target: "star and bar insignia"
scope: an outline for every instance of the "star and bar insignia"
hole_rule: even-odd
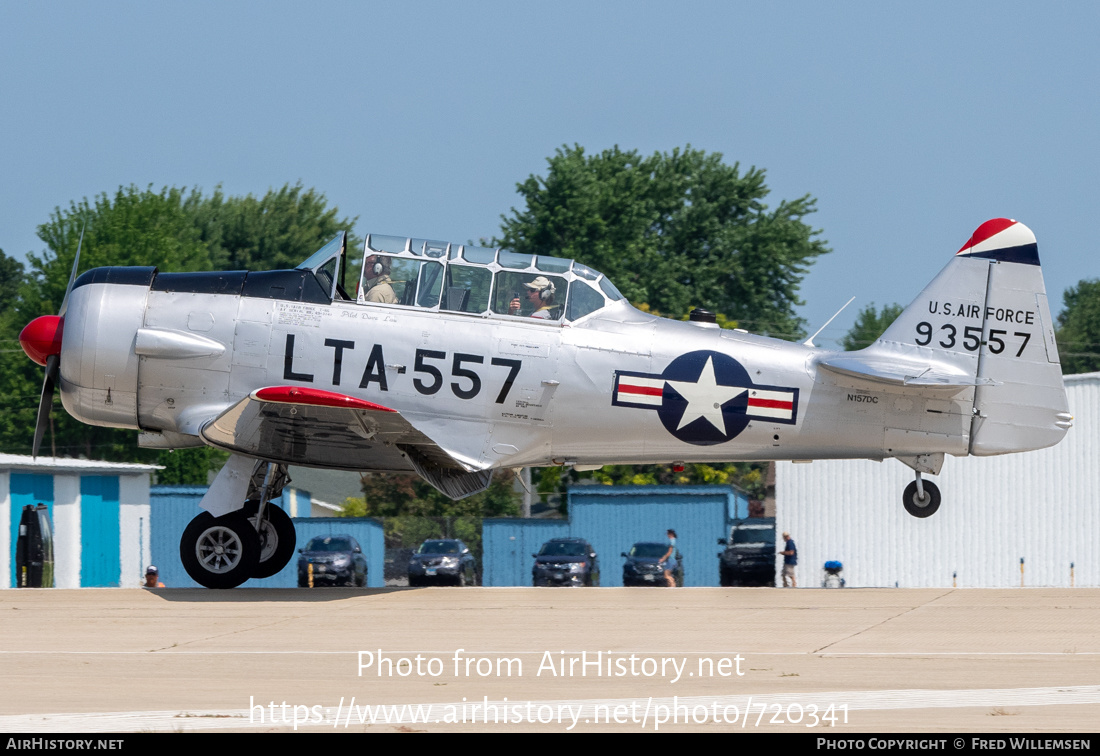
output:
[[[613,406],[654,409],[668,431],[679,440],[696,445],[715,445],[731,440],[743,431],[752,419],[776,423],[796,424],[799,389],[790,387],[755,385],[741,364],[727,355],[709,350],[701,350],[682,355],[671,362],[660,375],[616,370],[612,402]]]

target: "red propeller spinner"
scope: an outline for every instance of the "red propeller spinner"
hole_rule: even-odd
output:
[[[45,315],[37,318],[30,322],[21,332],[19,336],[19,341],[23,350],[31,360],[40,365],[45,366],[50,355],[60,355],[64,325],[64,319],[57,315]]]

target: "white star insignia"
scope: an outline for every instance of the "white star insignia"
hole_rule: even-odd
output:
[[[672,388],[686,400],[688,404],[677,428],[679,430],[701,417],[721,433],[726,434],[725,425],[722,413],[722,406],[733,399],[748,391],[743,387],[717,385],[711,356],[707,360],[696,382],[666,381]]]

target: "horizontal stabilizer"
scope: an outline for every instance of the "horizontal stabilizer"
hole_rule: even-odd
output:
[[[897,386],[906,386],[957,391],[967,387],[996,384],[990,379],[978,378],[963,372],[951,372],[941,365],[933,365],[926,362],[903,362],[896,359],[887,359],[868,357],[856,357],[847,355],[824,360],[817,364],[824,369],[838,375],[857,378],[871,382]]]

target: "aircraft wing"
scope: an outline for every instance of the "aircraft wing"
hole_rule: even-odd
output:
[[[939,389],[956,392],[968,387],[993,384],[992,379],[978,378],[966,372],[930,362],[909,360],[877,359],[858,356],[841,356],[822,360],[817,365],[835,375],[889,385]]]
[[[258,389],[202,427],[200,435],[210,445],[236,453],[282,463],[344,470],[390,472],[416,472],[445,493],[463,496],[485,489],[493,471],[471,470],[418,430],[396,410],[364,400],[333,392],[301,387],[273,386]]]

